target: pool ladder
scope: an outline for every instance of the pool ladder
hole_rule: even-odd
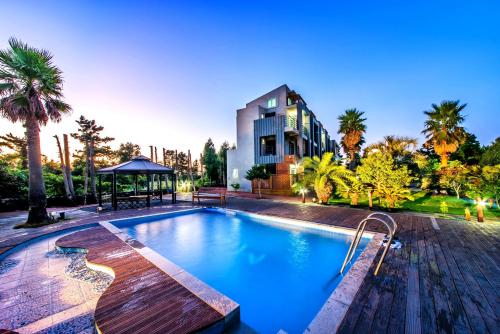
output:
[[[365,227],[368,221],[375,221],[383,223],[387,228],[389,232],[389,239],[386,245],[382,255],[378,263],[374,273],[375,277],[377,275],[390,247],[395,235],[397,224],[393,218],[387,214],[378,212],[369,215],[360,222],[358,226],[356,231],[355,236],[351,244],[341,269],[340,273],[344,273],[343,272],[346,266],[352,259],[359,244],[363,234],[365,230]]]

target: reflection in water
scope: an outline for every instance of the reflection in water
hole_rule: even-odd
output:
[[[266,333],[275,333],[282,329],[289,333],[302,333],[342,278],[338,274],[349,245],[349,235],[320,231],[297,226],[290,228],[282,223],[257,220],[244,216],[235,216],[204,211],[195,213],[182,215],[152,222],[146,222],[121,228],[127,233],[171,260],[178,265],[237,302],[241,305],[241,320],[257,332]],[[365,247],[367,240],[363,239],[360,245],[360,251]]]

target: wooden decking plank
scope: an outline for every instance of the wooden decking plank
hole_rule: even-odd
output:
[[[102,227],[97,227],[92,230],[81,231],[57,240],[58,247],[78,247],[88,249],[87,260],[97,264],[111,267],[115,274],[115,278],[110,286],[100,298],[96,306],[95,315],[96,322],[103,333],[149,333],[153,331],[151,324],[155,324],[155,328],[161,328],[161,333],[190,332],[200,330],[223,319],[222,315],[168,275],[148,261],[127,244]]]
[[[428,225],[424,226],[425,223],[420,218],[417,230],[419,234],[418,237],[417,244],[419,256],[419,284],[421,317],[422,323],[421,327],[423,333],[431,333],[429,334],[437,333],[436,314],[434,303],[434,298],[432,292],[432,283],[430,278],[429,265],[429,258],[427,253],[425,233],[430,229]]]
[[[410,334],[420,334],[421,332],[420,296],[419,281],[419,270],[418,266],[419,260],[418,247],[417,243],[418,233],[416,227],[417,223],[415,217],[412,217],[412,227],[410,249],[410,258],[408,274],[408,286],[405,329],[405,333]]]
[[[460,333],[468,330],[467,321],[462,311],[462,319],[457,321],[453,319],[448,302],[450,298],[447,290],[454,288],[447,272],[446,264],[443,257],[438,258],[435,253],[435,248],[440,247],[437,241],[435,234],[440,232],[427,229],[424,233],[426,250],[428,262],[428,271],[434,306],[434,315],[436,323],[436,332],[443,333],[451,333],[454,331]]]
[[[354,299],[349,308],[347,313],[342,322],[338,330],[338,333],[353,333],[358,319],[360,315],[364,304],[366,299],[370,292],[373,285],[371,283],[367,284],[363,283],[357,293]],[[373,274],[369,272],[365,278],[365,280],[369,280],[373,279]],[[373,272],[373,264],[369,271]]]
[[[474,254],[470,254],[469,247],[457,247],[452,255],[455,259],[456,264],[460,271],[466,287],[467,287],[467,294],[472,302],[477,306],[479,312],[490,332],[493,333],[498,329],[498,321],[494,320],[497,318],[494,311],[488,302],[488,300],[473,274],[479,270],[475,266],[474,261],[470,261],[470,256],[474,257]],[[456,230],[453,230],[454,235],[458,237]]]
[[[481,333],[487,333],[488,331],[485,323],[477,307],[472,298],[463,278],[460,270],[453,256],[453,253],[448,245],[453,239],[448,236],[444,237],[438,234],[442,251],[450,270],[451,276],[463,307],[471,328]],[[451,244],[455,251],[459,247],[455,239]],[[453,307],[458,307],[458,305],[453,305]]]
[[[403,243],[403,247],[399,250],[400,254],[401,267],[395,283],[395,291],[390,313],[387,333],[404,333],[405,329],[406,308],[407,300],[408,272],[410,258],[411,230],[411,223],[401,221],[404,219],[408,219],[407,217],[403,218],[397,216],[397,221],[399,225],[397,233],[401,242]]]

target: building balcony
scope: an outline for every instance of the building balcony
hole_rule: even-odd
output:
[[[285,133],[297,135],[299,134],[299,132],[297,124],[297,119],[295,115],[287,115],[285,118]]]

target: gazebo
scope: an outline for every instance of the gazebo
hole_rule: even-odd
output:
[[[174,169],[153,162],[145,156],[137,156],[131,160],[111,167],[103,168],[97,171],[98,177],[98,188],[99,186],[98,196],[99,206],[102,207],[103,199],[102,192],[103,184],[102,180],[104,176],[108,175],[112,176],[111,183],[111,203],[114,210],[116,210],[120,207],[129,208],[141,205],[144,201],[147,207],[151,207],[151,199],[158,199],[163,203],[163,192],[171,193],[172,199],[172,203],[176,203],[176,177]],[[116,190],[120,175],[133,176],[133,192],[128,192],[120,193]],[[146,176],[146,191],[138,189],[138,180],[139,176]],[[162,187],[163,177],[164,176],[165,188]],[[168,186],[169,177],[170,175],[170,189]]]

